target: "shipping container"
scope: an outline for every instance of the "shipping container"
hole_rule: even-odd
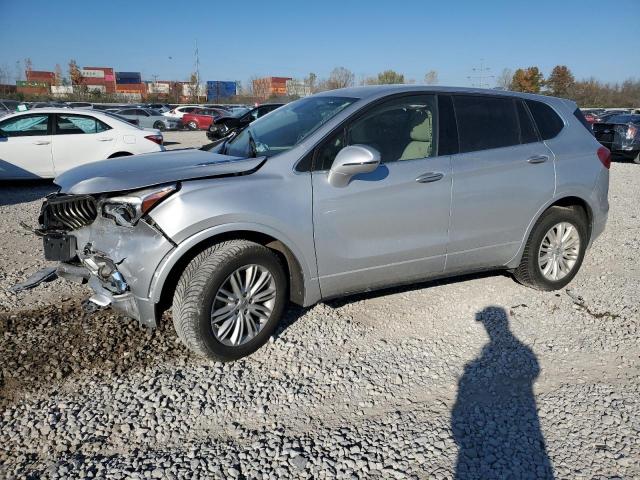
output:
[[[80,73],[83,78],[92,79],[104,79],[104,71],[99,69],[87,69],[85,68],[80,70]]]
[[[219,99],[228,98],[237,95],[237,86],[236,82],[230,81],[207,81],[207,101],[218,101]]]
[[[152,94],[170,94],[170,82],[162,81],[156,82],[150,82],[146,83],[147,87],[147,93]]]
[[[25,86],[16,86],[16,90],[18,94],[29,95],[47,95],[51,92],[48,86],[43,87]]]
[[[38,71],[32,70],[26,72],[27,81],[35,81],[51,83],[55,80],[55,73],[47,71]]]
[[[51,91],[52,95],[57,96],[65,96],[73,93],[73,86],[57,86],[53,85],[55,86],[51,86]]]
[[[146,93],[146,88],[145,84],[140,83],[136,84],[116,84],[116,93]]]
[[[116,80],[116,84],[137,84],[142,83],[141,76],[140,72],[115,72]]]
[[[95,92],[106,93],[106,86],[104,85],[86,85],[88,93],[89,92]]]
[[[51,85],[47,82],[39,81],[22,80],[20,80],[15,82],[17,87],[40,88],[47,88]]]

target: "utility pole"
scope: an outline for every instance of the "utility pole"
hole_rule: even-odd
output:
[[[480,65],[477,67],[473,67],[472,70],[473,74],[466,78],[471,81],[471,86],[477,88],[489,88],[488,79],[493,79],[496,77],[494,75],[490,75],[491,68],[484,65],[484,59],[480,59]]]
[[[199,66],[200,64],[199,59],[198,42],[196,38],[195,43],[195,62],[196,84],[196,90],[195,95],[198,100],[196,101],[199,101],[199,89],[200,83]]]

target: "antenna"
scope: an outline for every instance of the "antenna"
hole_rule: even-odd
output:
[[[199,59],[198,42],[196,38],[195,43],[195,71],[198,85],[200,84],[199,67],[200,64]]]
[[[473,75],[467,76],[467,79],[471,81],[471,86],[477,88],[489,88],[488,79],[493,79],[496,77],[494,75],[490,75],[491,68],[484,65],[484,59],[480,58],[480,66],[472,68]]]

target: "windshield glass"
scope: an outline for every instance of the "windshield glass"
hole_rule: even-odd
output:
[[[319,96],[317,97],[309,97],[290,103],[275,110],[253,122],[226,145],[225,153],[234,156],[272,156],[289,150],[341,111],[359,99],[355,98]]]

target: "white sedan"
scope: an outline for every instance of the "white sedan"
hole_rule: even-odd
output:
[[[167,112],[164,112],[163,115],[172,118],[181,120],[185,113],[192,113],[197,110],[201,110],[203,107],[196,105],[182,105],[175,108]]]
[[[163,138],[160,131],[151,129],[142,129],[113,115],[93,110],[73,111],[68,109],[52,108],[43,108],[35,110],[13,114],[0,119],[0,180],[52,178],[69,169],[79,165],[103,159],[145,153],[164,151]]]

